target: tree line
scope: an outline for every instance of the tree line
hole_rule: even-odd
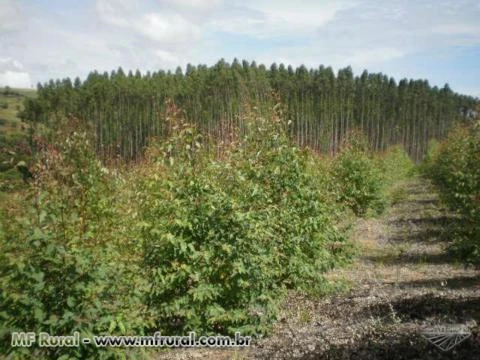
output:
[[[398,82],[384,74],[364,72],[356,77],[349,66],[335,73],[331,67],[321,66],[315,69],[272,64],[269,68],[252,62],[235,60],[230,64],[222,59],[213,66],[188,64],[184,72],[179,66],[175,72],[161,70],[143,74],[138,71],[125,73],[122,67],[110,73],[94,71],[82,82],[78,77],[73,81],[68,78],[38,85],[38,96],[34,99],[26,99],[25,109],[21,115],[26,120],[36,123],[45,123],[50,126],[59,125],[66,116],[74,116],[92,127],[95,137],[95,147],[98,154],[105,159],[117,156],[127,160],[137,160],[143,156],[143,151],[152,137],[165,137],[171,129],[167,116],[167,100],[172,99],[185,113],[186,118],[209,137],[228,141],[244,129],[246,116],[253,111],[259,114],[266,113],[276,102],[284,106],[284,114],[291,122],[289,129],[290,135],[300,147],[309,147],[316,151],[334,154],[338,152],[341,140],[354,128],[364,132],[372,148],[378,152],[393,144],[403,144],[408,154],[416,160],[422,159],[430,139],[443,138],[453,123],[471,116],[478,99],[453,92],[447,84],[443,87],[432,86],[425,80],[402,79]]]

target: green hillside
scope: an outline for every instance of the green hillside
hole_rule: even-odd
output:
[[[36,90],[30,89],[12,89],[7,87],[0,90],[0,133],[3,139],[5,135],[11,136],[22,135],[21,126],[22,123],[18,116],[19,111],[23,110],[23,102],[26,97],[36,97]]]
[[[28,147],[27,143],[28,131],[28,126],[19,117],[19,112],[23,111],[25,98],[32,98],[36,97],[36,90],[30,89],[18,89],[6,87],[0,89],[0,192],[10,190],[17,187],[21,182],[20,175],[14,166],[21,160],[28,160]]]

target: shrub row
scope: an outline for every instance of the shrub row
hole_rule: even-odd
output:
[[[460,126],[452,131],[448,138],[442,143],[435,146],[429,154],[425,166],[426,172],[438,187],[443,199],[448,206],[463,216],[462,233],[458,235],[454,248],[463,260],[469,263],[480,264],[480,122],[467,126]]]
[[[85,135],[73,134],[63,144],[61,150],[44,153],[35,170],[37,177],[21,204],[24,208],[18,206],[16,210],[23,215],[18,221],[4,217],[1,244],[3,257],[0,262],[0,273],[2,285],[0,292],[0,332],[2,353],[13,353],[15,358],[106,358],[122,352],[109,349],[98,349],[93,346],[45,348],[10,347],[10,333],[16,331],[46,332],[56,335],[70,335],[77,330],[83,338],[117,331],[123,333],[140,333],[148,322],[141,294],[146,283],[139,267],[127,258],[128,242],[122,243],[122,230],[115,195],[118,185],[95,158]]]
[[[224,146],[221,157],[214,157],[202,150],[203,137],[176,111],[170,118],[170,137],[147,150],[145,161],[126,172],[105,169],[92,153],[87,136],[77,133],[70,134],[59,148],[46,151],[38,162],[35,181],[14,212],[3,216],[1,239],[0,275],[2,283],[0,299],[1,350],[15,357],[35,356],[42,358],[114,358],[125,356],[125,352],[111,348],[99,349],[89,345],[76,348],[11,348],[9,334],[13,331],[44,331],[58,335],[79,331],[82,337],[105,334],[150,334],[158,330],[165,334],[185,334],[191,329],[203,334],[232,334],[237,331],[255,335],[266,333],[277,313],[278,305],[288,289],[320,293],[329,287],[321,275],[327,270],[350,259],[351,251],[343,233],[334,225],[343,208],[349,207],[359,216],[379,207],[382,181],[376,160],[362,146],[352,141],[330,164],[321,164],[310,151],[298,150],[287,138],[284,124],[275,114],[267,119],[256,117],[249,122],[240,141]],[[128,357],[142,354],[137,350]]]
[[[321,274],[348,256],[343,247],[344,238],[333,225],[332,208],[336,205],[326,198],[319,183],[307,170],[308,155],[290,144],[279,119],[269,119],[257,119],[249,124],[242,142],[226,150],[221,161],[208,158],[198,150],[199,135],[185,124],[178,126],[178,132],[167,146],[156,153],[161,155],[152,158],[148,166],[156,170],[141,181],[141,222],[146,268],[153,285],[147,299],[158,316],[158,326],[171,333],[194,329],[206,333],[231,333],[238,331],[249,334],[264,333],[275,316],[278,301],[286,288],[321,289],[325,284]]]

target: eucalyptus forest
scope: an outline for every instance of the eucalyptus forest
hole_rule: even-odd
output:
[[[264,114],[279,101],[285,106],[285,117],[292,122],[288,132],[300,147],[308,147],[317,152],[334,154],[338,152],[342,138],[352,129],[358,129],[365,134],[374,151],[381,151],[394,144],[402,144],[410,156],[417,160],[423,159],[429,139],[444,138],[448,129],[456,121],[466,117],[475,109],[476,99],[455,93],[446,85],[441,88],[429,86],[428,81],[403,79],[398,82],[384,74],[363,72],[360,76],[354,76],[350,66],[335,73],[330,66],[313,69],[272,64],[268,70],[264,65],[235,60],[230,64],[222,60],[212,67],[188,65],[183,73],[180,67],[173,73],[161,71],[143,74],[130,71],[126,74],[121,68],[110,73],[91,72],[85,81],[65,79],[39,85],[37,98],[26,104],[24,117],[36,122],[57,121],[70,114],[90,123],[96,135],[95,145],[97,153],[105,158],[118,155],[127,160],[139,160],[150,137],[163,137],[168,130],[164,121],[166,109],[165,100],[170,98],[183,110],[188,121],[198,126],[204,134],[227,140],[235,128],[243,129],[244,118],[254,107]]]

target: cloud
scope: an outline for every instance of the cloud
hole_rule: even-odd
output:
[[[439,34],[448,35],[473,35],[480,38],[480,25],[464,24],[460,24],[449,24],[437,26],[431,30]]]
[[[333,20],[338,11],[352,6],[352,2],[340,1],[336,1],[308,2],[277,1],[268,0],[264,1],[243,1],[241,6],[233,6],[230,12],[226,12],[222,17],[212,20],[210,26],[216,30],[249,35],[262,38],[266,38],[274,36],[280,36],[296,32],[300,36],[314,31],[324,26]]]
[[[480,76],[469,64],[474,62],[465,58],[462,62],[471,68],[467,75],[465,67],[449,65],[459,61],[458,56],[476,57],[471,52],[458,50],[480,48],[479,6],[477,0],[391,0],[380,5],[376,0],[324,0],[320,1],[254,0],[88,0],[74,4],[58,0],[44,0],[40,2],[21,2],[13,0],[0,0],[0,57],[9,58],[8,66],[0,62],[2,81],[26,82],[28,76],[35,82],[61,77],[86,76],[90,70],[109,71],[117,68],[146,70],[173,69],[179,65],[203,63],[211,64],[221,58],[229,60],[238,57],[265,63],[280,62],[316,67],[320,64],[331,65],[335,68],[351,65],[357,73],[365,68],[371,71],[387,71],[392,75],[432,77],[432,82],[443,81],[445,76],[434,71],[438,58],[442,58],[442,66],[448,67],[452,87],[474,88],[472,77]]]
[[[9,70],[17,71],[18,70],[23,70],[23,65],[18,61],[14,59],[9,57],[10,58],[0,58],[0,72],[3,72]]]
[[[0,86],[8,86],[20,88],[30,88],[31,84],[32,84],[30,74],[24,71],[23,65],[18,61],[14,59],[10,58],[0,58]]]
[[[167,64],[172,68],[180,63],[180,59],[174,54],[170,52],[159,49],[154,51],[154,54],[159,58],[161,62]]]
[[[21,30],[25,23],[25,18],[24,13],[21,6],[18,1],[12,0],[2,0],[0,3],[0,29],[1,33]]]
[[[449,2],[444,0],[419,2],[394,0],[384,3],[380,8],[375,1],[364,0],[355,2],[346,3],[324,18],[324,25],[316,28],[314,35],[310,36],[308,44],[292,41],[288,44],[261,53],[262,59],[275,58],[282,58],[295,64],[304,63],[315,67],[320,63],[338,67],[352,65],[357,72],[365,68],[373,71],[385,69],[384,65],[394,61],[428,53],[434,66],[436,56],[456,53],[455,46],[480,46],[480,32],[478,26],[479,11],[466,12],[466,9],[475,9],[474,1]],[[304,29],[308,29],[310,25],[307,20]]]
[[[139,35],[143,36],[156,43],[172,45],[181,47],[185,43],[198,40],[201,33],[199,27],[178,13],[170,10],[162,12],[151,12],[141,13],[137,10],[133,10],[133,1],[122,0],[119,5],[111,0],[97,0],[97,4],[96,8],[100,18],[108,24],[120,27]]]
[[[110,0],[96,0],[96,9],[100,19],[110,24],[120,26],[129,26],[129,22],[127,18],[123,17],[122,14],[128,14],[130,9],[129,8],[129,2],[124,1],[120,1],[116,3]]]
[[[190,42],[196,40],[200,37],[201,33],[200,29],[195,25],[191,23],[183,17],[177,14],[172,14],[168,16],[157,13],[145,14],[140,21],[133,24],[133,28],[153,40],[162,43],[176,43],[174,44]]]
[[[177,8],[189,9],[202,10],[208,10],[220,6],[225,1],[221,0],[159,0],[158,3],[162,6],[169,6]]]
[[[376,48],[372,49],[360,50],[346,57],[343,62],[346,60],[353,65],[358,65],[363,66],[367,64],[377,63],[391,60],[397,58],[399,58],[405,55],[401,50],[393,48],[386,47],[384,48]]]
[[[8,86],[16,88],[30,88],[32,84],[30,76],[27,72],[5,71],[7,72],[0,73],[0,86]]]

